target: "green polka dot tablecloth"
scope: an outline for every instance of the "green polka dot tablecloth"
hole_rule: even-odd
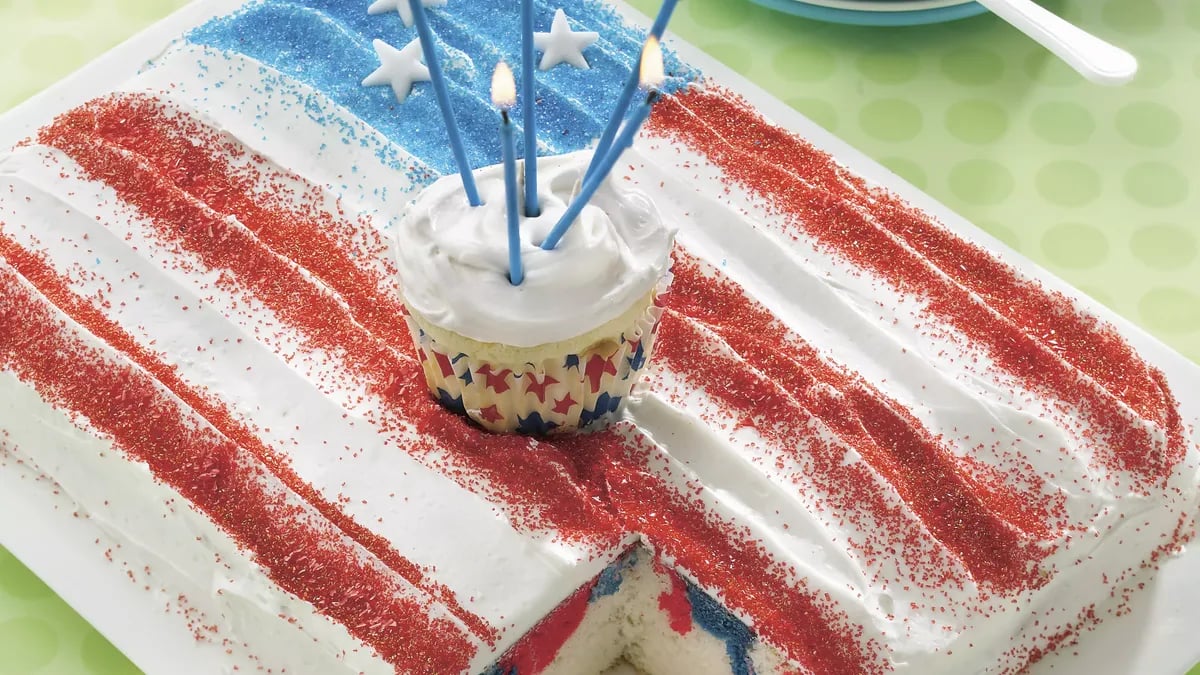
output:
[[[1200,161],[1200,0],[1042,0],[1051,10],[1126,47],[1140,59],[1141,72],[1129,86],[1109,89],[1087,83],[1032,42],[990,15],[937,26],[886,29],[832,26],[775,13],[741,0],[684,0],[672,21],[673,30],[1008,244],[1143,327],[1193,360],[1200,361]],[[180,0],[0,0],[0,111],[10,108],[184,3]],[[0,675],[47,673],[126,674],[138,671],[7,551],[0,548]],[[630,0],[634,6],[652,15],[660,0]]]

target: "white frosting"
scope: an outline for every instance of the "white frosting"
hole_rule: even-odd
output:
[[[401,284],[407,304],[434,324],[479,341],[531,348],[580,336],[620,316],[636,301],[649,293],[667,268],[675,229],[663,223],[653,202],[640,191],[620,190],[612,177],[604,183],[554,250],[543,250],[539,246],[571,201],[591,154],[587,151],[538,159],[540,216],[521,219],[522,256],[526,279],[518,287],[510,283],[503,170],[498,164],[475,171],[483,206],[469,207],[458,175],[446,176],[429,187],[409,206],[396,234]]]

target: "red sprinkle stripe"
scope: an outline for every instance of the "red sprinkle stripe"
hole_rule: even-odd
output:
[[[442,603],[480,639],[493,644],[499,632],[480,617],[462,607],[449,589],[426,578],[420,567],[396,551],[386,539],[358,523],[299,476],[279,453],[267,445],[251,430],[236,420],[217,398],[204,395],[186,383],[174,367],[164,362],[87,300],[71,291],[69,280],[57,274],[46,260],[20,247],[16,242],[0,231],[0,255],[44,296],[81,325],[152,376],[224,435],[252,454],[286,485],[337,527],[410,583],[428,593]]]
[[[394,294],[396,286],[372,271],[355,264],[353,256],[378,259],[387,248],[378,240],[368,247],[350,236],[335,237],[339,233],[352,231],[380,237],[370,223],[353,224],[341,221],[316,200],[321,190],[296,175],[276,169],[266,174],[267,158],[249,153],[235,141],[192,117],[172,114],[162,103],[144,94],[123,94],[94,109],[95,135],[140,156],[179,188],[218,213],[232,215],[251,230],[257,239],[279,255],[289,258],[338,293],[358,322],[390,341],[405,343],[409,338],[402,304]],[[237,166],[230,159],[247,155],[254,169]],[[281,186],[299,184],[298,192],[294,189]]]
[[[423,672],[458,672],[466,668],[476,649],[463,631],[449,620],[432,618],[426,605],[409,596],[381,568],[371,564],[334,528],[315,526],[311,514],[265,486],[262,468],[247,461],[246,453],[185,408],[145,372],[131,364],[115,362],[66,327],[45,299],[23,285],[14,270],[0,262],[0,364],[34,386],[49,403],[83,416],[101,433],[106,435],[132,459],[146,463],[154,475],[180,493],[246,549],[280,587],[311,603],[392,663]]]
[[[1098,461],[1107,461],[1112,469],[1128,471],[1145,485],[1162,484],[1186,451],[1181,425],[1167,429],[1169,441],[1164,448],[1120,404],[1150,413],[1149,420],[1170,423],[1174,401],[1159,377],[1145,377],[1151,370],[1128,345],[1093,320],[1078,316],[1070,303],[1024,281],[997,260],[988,263],[989,276],[962,273],[962,265],[981,256],[978,248],[949,234],[934,221],[885,198],[875,202],[865,200],[861,181],[843,184],[833,159],[768,123],[743,102],[711,86],[666,99],[656,108],[650,129],[695,148],[721,169],[731,182],[768,201],[770,208],[788,218],[788,226],[816,240],[830,252],[886,279],[899,290],[928,298],[929,311],[987,349],[997,366],[1019,378],[1030,390],[1077,406],[1103,440],[1096,443]],[[923,238],[937,245],[911,244],[937,253],[930,261],[900,243]],[[1049,329],[1061,325],[1071,347],[1063,349]],[[985,289],[990,284],[1015,295],[999,297]],[[1119,399],[1101,386],[1106,381],[1124,397]],[[971,293],[997,303],[989,307]],[[1122,363],[1115,374],[1108,363]]]
[[[1173,399],[1152,376],[1153,370],[1113,328],[1079,312],[1067,297],[1046,291],[1038,284],[1027,280],[987,251],[954,235],[925,213],[905,203],[889,192],[869,188],[865,182],[799,136],[769,123],[736,94],[710,84],[673,99],[667,104],[677,108],[657,107],[652,125],[662,124],[661,131],[685,135],[699,142],[698,149],[708,152],[718,142],[779,167],[830,194],[834,198],[868,211],[876,225],[899,237],[957,283],[984,298],[988,304],[1024,330],[1025,334],[1054,350],[1059,356],[1101,383],[1110,392],[1149,419],[1166,424],[1163,410],[1174,407]],[[765,175],[761,181],[743,182],[751,167],[745,166],[730,175],[795,216],[810,210],[793,210],[781,199],[795,180],[772,184]],[[733,158],[724,152],[710,157],[724,168]],[[821,230],[837,224],[826,218]],[[876,258],[873,267],[888,262],[883,258]],[[921,285],[924,279],[908,279]]]

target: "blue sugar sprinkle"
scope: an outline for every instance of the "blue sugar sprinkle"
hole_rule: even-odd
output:
[[[361,3],[338,0],[265,0],[229,16],[212,20],[187,35],[192,42],[244,54],[318,90],[441,174],[454,173],[455,165],[429,83],[418,83],[404,103],[398,103],[388,87],[361,87],[361,80],[379,65],[370,41],[378,37],[400,48],[415,37],[415,29],[406,28],[395,13],[369,16]],[[584,52],[591,68],[585,71],[564,65],[536,74],[540,153],[551,154],[585,149],[595,140],[611,113],[613,94],[623,84],[640,50],[643,32],[626,26],[614,9],[594,0],[535,2],[535,29],[548,30],[555,10],[562,5],[575,29],[599,31],[601,38]],[[463,0],[429,13],[469,161],[476,167],[498,162],[497,116],[488,99],[491,71],[501,57],[516,65],[520,52],[519,11],[511,0]],[[665,54],[667,72],[672,74],[662,89],[670,94],[700,77],[668,50]],[[334,122],[338,117],[321,110],[318,101],[305,101],[306,109],[313,120]],[[437,176],[417,171],[410,176],[418,185],[429,182]],[[377,148],[381,160],[400,164],[386,149]],[[347,142],[355,140],[353,130],[343,125]],[[512,112],[515,120],[522,118],[519,106]]]
[[[684,578],[687,596],[692,608],[692,617],[695,623],[703,629],[726,643],[726,649],[733,675],[756,675],[749,653],[755,641],[755,637],[751,630],[736,617],[700,588],[688,580]]]

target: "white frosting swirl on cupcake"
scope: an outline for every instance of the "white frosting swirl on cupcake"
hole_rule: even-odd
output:
[[[618,317],[651,291],[668,266],[675,229],[664,224],[653,202],[641,192],[619,189],[614,179],[607,179],[554,250],[546,251],[539,246],[572,199],[591,155],[590,151],[538,159],[540,217],[520,219],[525,281],[517,287],[510,283],[503,167],[495,164],[475,171],[483,206],[469,207],[459,175],[445,176],[423,191],[408,209],[397,234],[400,279],[407,304],[431,323],[475,340],[529,347],[566,340],[586,333]]]

